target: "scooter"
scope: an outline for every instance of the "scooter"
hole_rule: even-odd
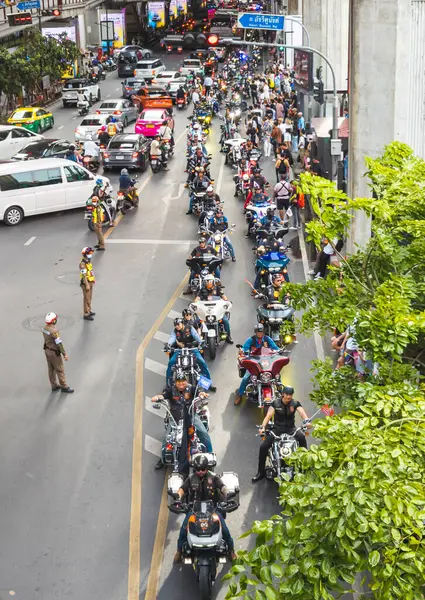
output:
[[[223,323],[223,317],[230,318],[232,303],[228,300],[224,300],[218,297],[211,297],[213,299],[189,304],[191,309],[202,321],[202,334],[205,344],[208,348],[210,360],[215,360],[217,349],[220,343],[226,339],[227,335]]]
[[[125,214],[130,210],[138,207],[139,203],[139,197],[137,191],[134,186],[135,186],[136,181],[134,178],[133,183],[133,187],[126,190],[119,190],[117,194],[117,211],[119,211],[123,214]]]
[[[151,168],[153,173],[157,173],[161,171],[165,166],[164,162],[160,156],[154,155],[150,155],[150,160],[149,158]]]
[[[86,100],[86,101],[82,103],[78,103],[77,106],[78,112],[80,116],[84,116],[88,114],[91,106],[91,104],[89,100]]]
[[[83,166],[89,170],[90,172],[95,173],[97,172],[100,165],[100,161],[99,157],[97,157],[89,155],[83,155]]]

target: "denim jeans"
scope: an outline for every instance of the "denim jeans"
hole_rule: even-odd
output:
[[[234,550],[234,542],[223,516],[220,512],[216,512],[220,520],[222,527],[222,535],[223,539],[227,544],[230,552]],[[181,527],[178,539],[177,546],[178,551],[182,551],[184,543],[187,541],[187,527],[190,516],[194,513],[191,511],[189,511],[186,516]]]
[[[211,439],[207,430],[201,420],[199,415],[195,414],[194,419],[194,424],[199,441],[205,446],[206,452],[213,452],[212,446]],[[164,463],[165,443],[166,445],[165,439],[162,444],[162,459]]]
[[[235,257],[235,254],[233,246],[230,240],[228,235],[226,235],[225,237],[224,235],[224,240],[228,247],[230,254],[232,258]]]
[[[291,208],[293,215],[293,226],[298,228],[301,224],[300,219],[300,209],[298,205],[299,204],[291,204]]]
[[[250,375],[249,371],[246,371],[245,375],[242,378],[239,388],[239,395],[242,396],[244,395],[248,384],[249,383]]]
[[[292,136],[292,152],[294,152],[294,153],[298,151],[298,135],[294,136],[293,134]]]
[[[194,350],[194,355],[200,367],[202,375],[211,380],[211,376],[207,365],[199,350]],[[172,385],[172,369],[176,362],[179,350],[175,350],[169,361],[167,369],[166,376],[167,385]]]

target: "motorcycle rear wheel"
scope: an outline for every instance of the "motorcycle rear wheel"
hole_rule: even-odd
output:
[[[208,347],[209,355],[211,360],[215,360],[216,356],[216,352],[217,348],[216,347],[215,338],[211,337],[209,337],[208,340]]]
[[[128,200],[124,200],[124,201],[121,207],[121,211],[123,215],[127,213],[132,207],[132,205]]]
[[[199,567],[199,580],[200,600],[211,600],[212,596],[212,586],[211,567],[208,565],[203,565]]]
[[[93,232],[94,230],[94,226],[93,221],[94,220],[90,219],[88,221],[88,226],[89,230]]]

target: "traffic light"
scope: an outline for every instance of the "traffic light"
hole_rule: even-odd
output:
[[[217,45],[219,42],[219,37],[218,35],[214,33],[210,33],[208,36],[207,40],[209,48],[210,47],[217,46]]]
[[[324,84],[322,80],[320,80],[314,83],[314,94],[313,96],[316,101],[321,105],[323,105],[325,101],[324,98]]]
[[[49,10],[42,10],[41,15],[44,16],[50,16],[59,17],[61,14],[61,10],[59,9],[51,9]]]
[[[27,25],[32,24],[32,14],[29,12],[22,12],[18,13],[7,14],[8,20],[9,27],[10,26],[16,26]]]

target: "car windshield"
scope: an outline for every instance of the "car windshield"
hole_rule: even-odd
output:
[[[14,112],[12,116],[12,119],[24,119],[31,118],[33,115],[33,111],[27,110],[18,110]]]
[[[114,109],[117,107],[118,103],[116,102],[105,102],[100,105],[100,109]]]
[[[137,61],[136,56],[132,54],[131,54],[121,53],[118,58],[118,62],[122,64],[129,64],[136,63]]]
[[[10,132],[10,130],[3,130],[1,131],[0,132],[0,141],[5,141],[8,136]]]
[[[86,119],[85,119],[81,122],[81,126],[99,126],[103,123],[102,122],[100,119],[92,118],[88,118]]]
[[[134,141],[111,141],[109,145],[109,150],[118,149],[122,150],[131,149],[135,147],[136,142]]]
[[[156,77],[158,79],[169,79],[174,77],[174,73],[170,73],[162,72],[163,73],[159,73]]]
[[[190,60],[192,59],[186,59],[183,64],[188,67],[192,66],[193,67],[200,67],[200,61],[196,59]]]
[[[162,121],[163,119],[163,115],[162,111],[158,111],[146,110],[148,111],[143,111],[140,116],[140,119],[148,121],[158,121],[156,120]]]
[[[141,86],[145,84],[145,81],[142,79],[138,79],[140,80],[127,80],[126,85],[129,87],[137,87]]]
[[[69,81],[65,83],[64,88],[65,89],[78,89],[86,87],[86,82],[84,81]]]
[[[19,154],[30,154],[36,156],[41,156],[45,149],[43,146],[39,146],[39,144],[34,142],[29,144],[28,144],[23,148],[20,150]]]

